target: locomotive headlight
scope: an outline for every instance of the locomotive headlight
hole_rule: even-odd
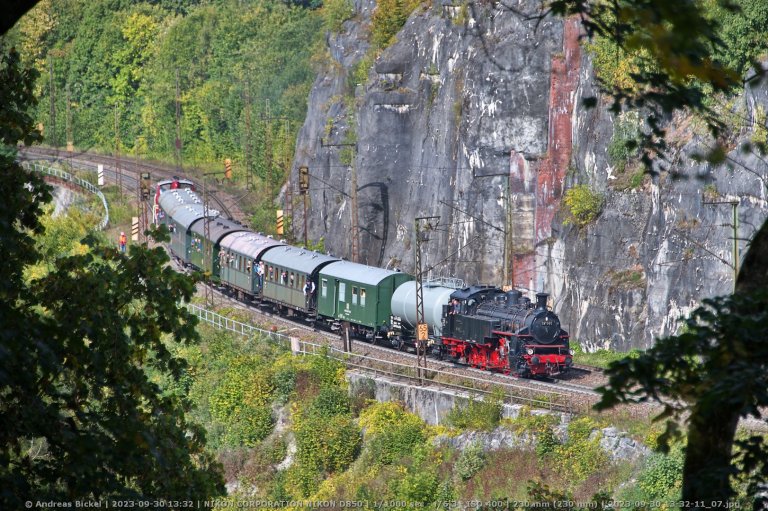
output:
[[[527,354],[529,355],[533,355],[534,353],[534,349],[532,348],[528,348],[527,350]]]

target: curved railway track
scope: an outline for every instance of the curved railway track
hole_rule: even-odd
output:
[[[104,166],[105,179],[114,184],[121,184],[124,190],[138,194],[139,176],[140,172],[149,172],[152,176],[152,180],[171,178],[177,176],[199,181],[199,176],[192,174],[182,173],[169,166],[161,164],[103,155],[79,151],[71,153],[51,148],[37,146],[25,147],[19,147],[19,158],[27,160],[41,160],[68,164],[74,167],[90,167],[100,164]],[[244,223],[245,216],[232,197],[224,193],[213,184],[207,184],[210,199],[223,214]]]
[[[475,383],[482,382],[487,386],[493,385],[505,388],[510,396],[522,398],[524,402],[535,402],[548,403],[550,408],[570,411],[591,405],[598,395],[591,386],[564,381],[560,379],[547,381],[523,379],[476,369],[444,360],[428,359],[421,380],[449,387],[467,389],[463,382],[471,382],[471,391],[487,393],[491,390]],[[70,153],[42,147],[20,147],[19,155],[23,159],[67,163],[74,167],[83,167],[93,170],[93,166],[101,163],[104,167],[105,177],[109,182],[121,185],[127,192],[138,193],[139,172],[151,172],[153,181],[176,175],[199,181],[196,176],[182,174],[165,165],[119,159],[119,168],[115,157],[82,152]],[[315,328],[304,321],[292,321],[255,305],[246,304],[216,289],[217,294],[227,300],[232,305],[258,318],[282,325],[290,332],[301,331],[305,338],[316,341],[320,338],[340,350],[344,348],[339,335]],[[355,339],[348,360],[356,367],[372,361],[412,368],[417,367],[417,355],[400,351]],[[214,186],[210,186],[211,198],[225,215],[242,221],[244,216],[231,197],[218,191]],[[578,367],[579,371],[587,374],[592,373],[594,368]]]
[[[424,380],[449,387],[468,390],[466,386],[455,382],[468,381],[475,382],[482,381],[487,388],[482,385],[473,387],[470,391],[489,394],[492,386],[500,386],[506,390],[508,395],[522,402],[537,402],[549,408],[567,411],[584,410],[594,404],[599,396],[592,386],[557,379],[543,380],[524,379],[476,369],[449,361],[428,358],[426,366],[422,369],[427,376]],[[227,301],[227,305],[246,312],[258,323],[266,321],[279,326],[282,333],[315,341],[321,338],[339,351],[343,350],[343,342],[340,336],[314,327],[304,320],[291,320],[265,309],[261,306],[246,304],[219,289],[214,288],[217,295]],[[405,352],[355,339],[348,360],[356,366],[360,366],[364,360],[356,360],[355,356],[415,368],[417,364],[417,356],[409,352]],[[433,378],[435,373],[443,376],[450,375],[449,380]]]

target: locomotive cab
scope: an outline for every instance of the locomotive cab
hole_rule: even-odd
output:
[[[558,316],[547,308],[548,293],[538,293],[535,305],[515,289],[506,293],[496,288],[469,288],[452,294],[452,304],[445,307],[444,324],[441,352],[458,360],[483,369],[491,369],[526,377],[549,376],[567,371],[572,364],[572,357],[569,351],[568,334],[562,330]]]

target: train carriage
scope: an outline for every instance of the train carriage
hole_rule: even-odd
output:
[[[196,187],[192,181],[175,176],[171,179],[161,180],[156,183],[153,210],[153,222],[157,225],[164,224],[165,216],[169,211],[161,208],[160,199],[163,194],[168,191],[176,191],[188,189],[194,192]]]
[[[402,284],[413,279],[413,277],[403,273],[340,260],[326,266],[319,271],[319,283],[317,311],[319,315],[338,321],[349,321],[353,327],[353,333],[373,340],[376,336],[381,337],[388,332],[391,314],[391,298],[397,288]]]
[[[307,313],[314,311],[314,304],[308,303],[304,293],[306,278],[310,278],[317,289],[318,283],[318,272],[324,266],[332,262],[339,261],[336,257],[328,256],[301,248],[289,246],[284,246],[267,251],[262,258],[265,268],[265,280],[263,290],[263,297],[285,307]]]
[[[220,278],[220,243],[222,239],[230,233],[246,231],[246,228],[239,224],[221,217],[209,217],[206,219],[202,218],[196,221],[190,227],[191,245],[194,249],[190,253],[190,257],[189,262],[196,267],[205,271],[209,271],[216,281]],[[206,222],[209,227],[210,240],[212,244],[211,251],[211,261],[205,261],[204,255],[205,249],[205,236]]]
[[[263,282],[260,282],[255,269],[266,251],[275,247],[286,246],[285,244],[270,237],[249,231],[227,233],[220,241],[220,250],[213,254],[218,256],[215,264],[219,265],[219,275],[222,282],[247,296],[252,298],[260,295]]]
[[[189,229],[192,224],[204,217],[204,207],[195,193],[190,189],[166,191],[160,196],[159,203],[160,207],[165,213],[160,223],[167,225],[171,236],[171,252],[186,263],[190,263],[190,256],[193,251],[202,251],[201,247],[193,246]]]

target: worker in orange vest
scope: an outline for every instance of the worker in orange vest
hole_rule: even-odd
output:
[[[121,232],[119,238],[119,247],[121,252],[126,252],[127,237],[126,236],[124,232]]]

